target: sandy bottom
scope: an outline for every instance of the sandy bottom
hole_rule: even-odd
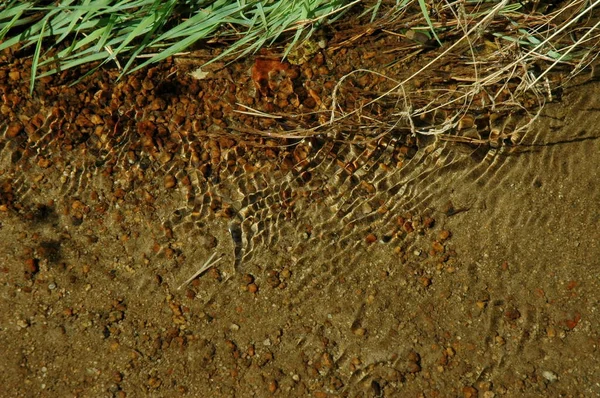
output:
[[[467,146],[420,137],[420,151],[400,170],[365,170],[367,185],[357,183],[325,160],[316,165],[310,184],[326,186],[318,200],[299,196],[288,213],[281,209],[274,215],[251,200],[242,203],[233,196],[242,192],[266,192],[264,186],[298,189],[298,182],[275,176],[237,184],[238,191],[218,190],[221,196],[244,206],[243,222],[216,216],[201,206],[189,206],[189,191],[179,185],[156,188],[130,187],[135,200],[146,191],[153,199],[152,207],[119,198],[130,194],[118,191],[114,200],[105,196],[115,182],[109,173],[70,173],[38,162],[34,167],[11,170],[16,160],[5,136],[0,156],[4,197],[26,205],[0,211],[0,348],[0,384],[6,397],[61,396],[338,397],[588,397],[600,395],[600,311],[600,139],[600,84],[570,88],[560,103],[548,105],[520,145],[481,159]],[[214,254],[215,266],[189,283],[184,283]],[[273,194],[274,201],[284,202],[286,197]]]

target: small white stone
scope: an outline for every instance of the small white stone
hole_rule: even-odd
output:
[[[545,371],[542,372],[542,376],[547,380],[550,382],[554,382],[554,381],[558,380],[558,377],[554,372],[545,370],[547,371]]]
[[[16,323],[19,329],[23,329],[28,327],[29,325],[29,324],[26,320],[18,319]]]

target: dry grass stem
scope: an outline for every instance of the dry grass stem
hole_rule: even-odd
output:
[[[216,256],[216,252],[215,251],[208,259],[200,268],[197,272],[196,272],[189,278],[180,285],[177,289],[177,290],[181,290],[182,288],[188,284],[207,270],[218,263],[222,258],[222,256],[213,261],[212,261],[215,256]]]

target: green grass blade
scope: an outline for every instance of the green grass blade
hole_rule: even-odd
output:
[[[442,45],[442,44],[439,38],[436,33],[433,25],[429,16],[429,15],[425,1],[426,0],[418,0],[418,3],[421,9],[422,14],[426,21],[434,37],[439,44]]]
[[[16,26],[16,24],[27,9],[31,8],[32,4],[30,3],[24,3],[13,6],[17,2],[13,2],[4,10],[0,13],[0,21],[2,21],[10,18],[10,21],[2,23],[0,23],[0,27],[2,27],[0,31],[0,40],[2,40],[6,34],[12,27]]]
[[[34,55],[32,61],[31,75],[30,84],[30,94],[33,93],[36,77],[38,66],[41,50],[42,44],[47,23],[49,18],[44,18],[40,34],[39,33]]]
[[[58,68],[53,68],[42,74],[38,77],[46,77],[61,71],[70,69],[80,65],[86,64],[99,61],[107,58],[108,53],[104,52],[97,53],[99,52],[94,52],[87,56],[83,57],[77,57],[71,61],[62,63]]]

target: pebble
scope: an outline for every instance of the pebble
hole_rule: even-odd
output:
[[[409,362],[407,366],[407,371],[410,373],[418,373],[421,371],[421,367],[418,363],[414,362]]]
[[[25,262],[24,273],[25,271],[25,279],[29,280],[33,278],[39,271],[39,261],[36,259],[32,258],[28,258]]]
[[[104,122],[102,118],[98,115],[96,114],[94,114],[90,116],[90,121],[95,125],[100,125],[104,124]]]
[[[510,309],[506,310],[504,314],[506,319],[510,321],[514,321],[520,318],[521,316],[520,312],[515,308]]]
[[[463,397],[466,398],[477,398],[478,394],[478,392],[474,387],[470,386],[466,386],[464,387],[463,388]]]
[[[424,220],[423,225],[424,227],[428,229],[432,228],[435,224],[435,219],[431,218],[432,217],[428,217]]]
[[[18,121],[10,123],[6,131],[6,136],[9,138],[15,138],[23,129],[23,125],[19,122]]]
[[[451,232],[447,230],[441,230],[438,235],[438,239],[442,242],[443,242],[451,237]]]
[[[364,336],[366,333],[366,329],[361,327],[354,329],[353,333],[358,336]]]
[[[427,287],[431,285],[431,279],[427,277],[423,276],[419,278],[419,282],[423,285],[421,286]]]
[[[40,168],[45,169],[51,166],[52,162],[48,159],[43,157],[40,157],[37,163]]]
[[[166,189],[168,189],[173,188],[176,184],[176,180],[174,176],[169,174],[170,175],[165,176],[164,181],[164,185]]]
[[[278,384],[276,380],[270,380],[268,388],[270,393],[274,393],[276,392],[278,388]]]
[[[371,213],[373,210],[372,211],[372,206],[367,202],[368,203],[364,203],[362,207],[363,214],[367,215]]]
[[[291,277],[291,273],[290,269],[286,267],[280,273],[280,277],[285,280],[285,279],[289,279]]]
[[[375,234],[371,233],[365,237],[365,240],[367,244],[371,244],[377,241],[377,236]]]
[[[157,388],[162,384],[161,380],[155,377],[151,377],[148,381],[148,385],[152,388],[156,389]]]
[[[558,380],[558,374],[557,376],[554,372],[546,370],[542,372],[542,376],[547,380],[550,382],[554,382],[554,381]]]
[[[19,80],[21,76],[19,71],[15,70],[11,70],[8,74],[10,79],[14,81],[18,81]]]
[[[29,327],[29,322],[25,320],[20,319],[16,321],[16,323],[18,328],[23,329]]]
[[[416,352],[415,351],[411,351],[408,355],[407,371],[410,373],[417,373],[421,371],[421,368],[420,363],[421,359],[420,355]]]

